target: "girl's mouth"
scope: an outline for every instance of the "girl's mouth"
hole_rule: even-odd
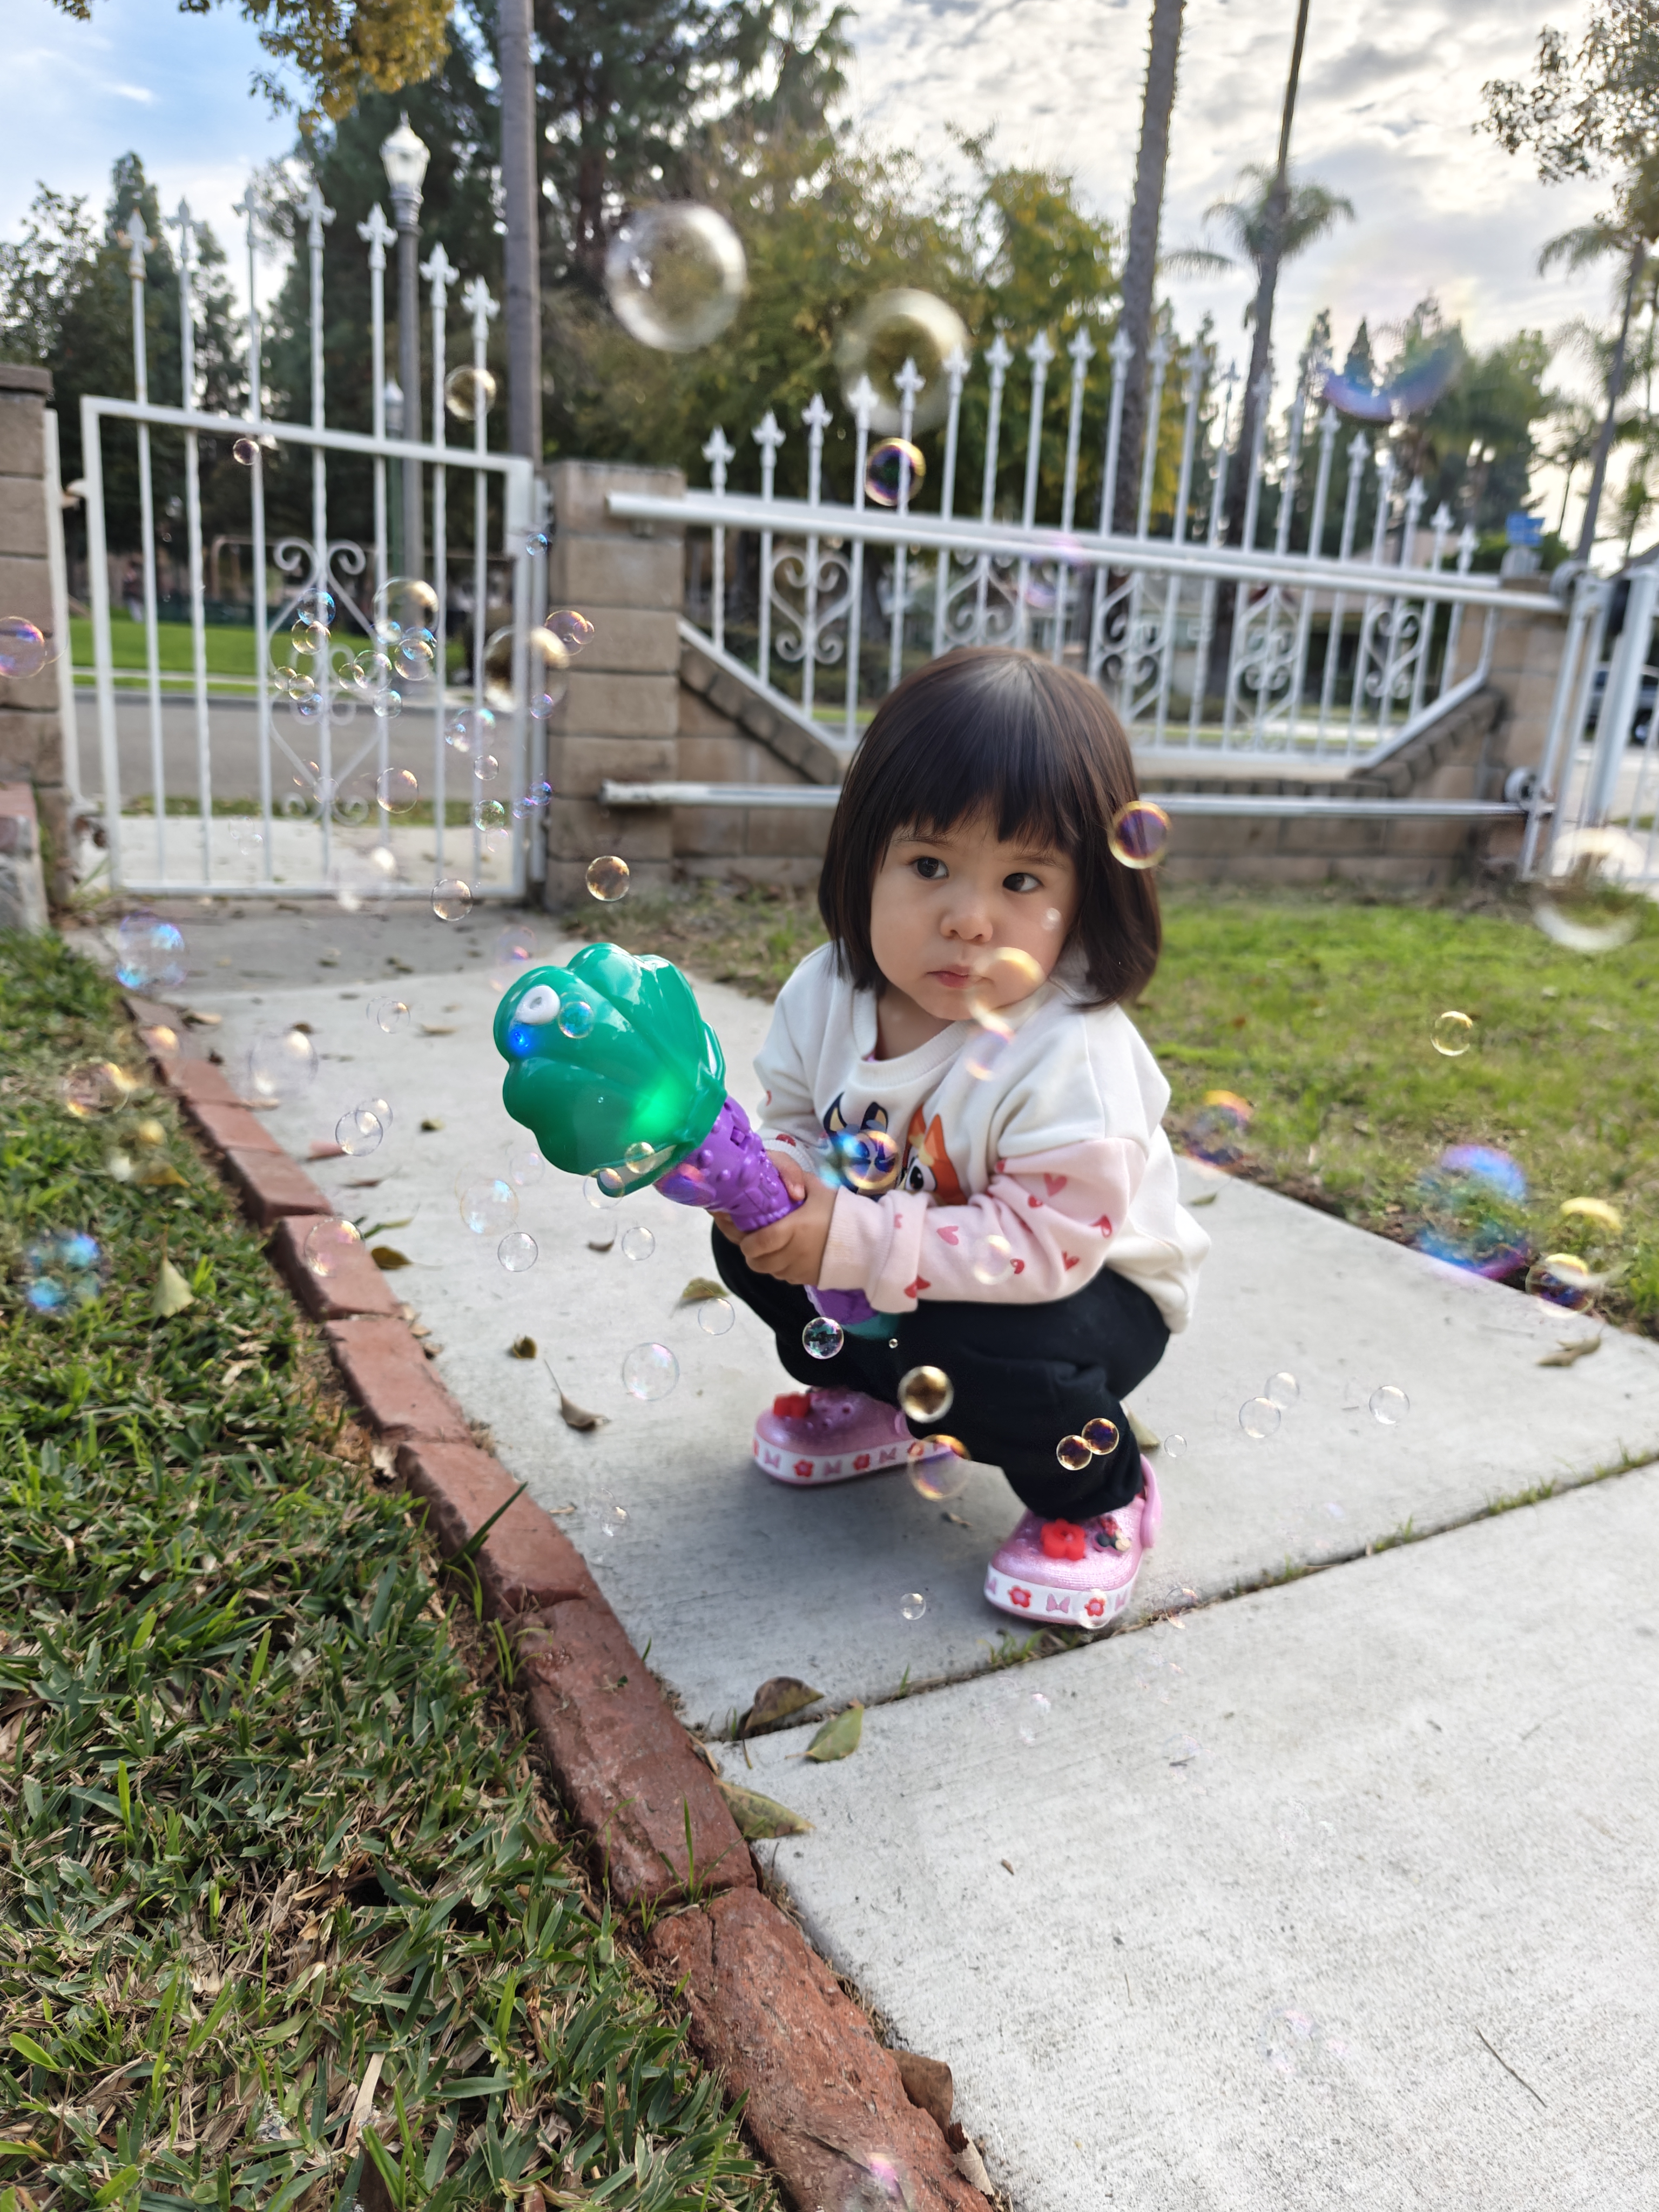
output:
[[[970,971],[955,967],[932,971],[930,979],[948,990],[960,990],[966,988],[975,980]]]

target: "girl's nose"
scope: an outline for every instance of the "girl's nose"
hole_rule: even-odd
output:
[[[994,933],[988,908],[981,901],[969,897],[952,908],[945,918],[944,933],[960,941],[985,942]]]

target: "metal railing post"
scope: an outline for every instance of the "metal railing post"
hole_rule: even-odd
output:
[[[725,629],[725,595],[726,530],[717,523],[712,529],[711,568],[711,633],[716,649],[724,651]],[[718,425],[702,449],[702,456],[711,465],[711,487],[717,497],[726,494],[727,467],[737,453]]]
[[[211,750],[205,641],[199,441],[194,432],[185,434],[185,503],[197,753],[198,791],[204,883],[213,881]],[[195,364],[191,263],[195,227],[186,202],[181,198],[174,217],[163,219],[179,232],[181,404],[187,408],[194,405]]]

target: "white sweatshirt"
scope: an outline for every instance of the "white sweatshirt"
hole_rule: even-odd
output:
[[[769,1149],[793,1151],[828,1181],[839,1182],[830,1145],[840,1132],[884,1128],[899,1145],[889,1187],[878,1196],[838,1189],[818,1286],[863,1291],[879,1313],[910,1311],[921,1299],[1039,1304],[1068,1297],[1105,1265],[1137,1283],[1154,1299],[1172,1332],[1186,1327],[1209,1238],[1178,1203],[1175,1158],[1161,1124],[1170,1087],[1121,1007],[1083,1011],[1057,975],[1002,1017],[1015,1031],[987,1076],[974,1075],[966,1048],[981,1037],[976,1024],[959,1022],[907,1055],[877,1060],[877,999],[839,977],[829,945],[807,956],[782,989],[756,1070],[767,1094],[757,1121]]]

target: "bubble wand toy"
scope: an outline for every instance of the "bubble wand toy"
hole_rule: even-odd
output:
[[[565,968],[543,964],[529,970],[505,992],[495,1018],[494,1042],[507,1065],[501,1095],[508,1115],[530,1131],[545,1158],[565,1173],[593,1177],[605,1194],[617,1199],[649,1183],[672,1202],[726,1212],[741,1236],[783,1218],[797,1206],[742,1107],[726,1092],[720,1044],[699,1011],[691,985],[674,963],[653,955],[637,957],[611,943],[586,945]],[[819,1312],[846,1328],[874,1319],[862,1291],[811,1290],[808,1293]]]

